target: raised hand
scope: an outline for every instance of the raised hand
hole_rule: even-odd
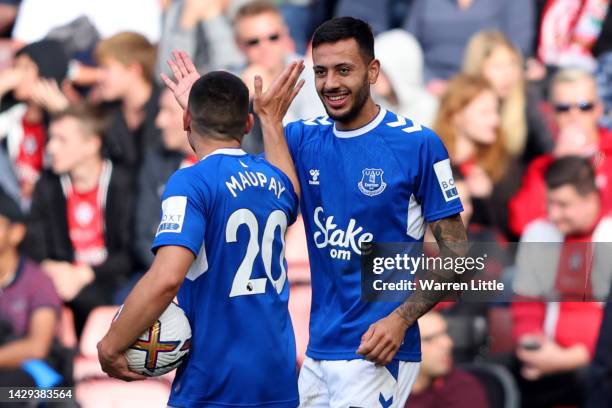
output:
[[[61,111],[69,106],[69,101],[60,88],[55,80],[46,78],[41,78],[34,83],[32,90],[32,100],[38,105],[51,113],[55,113]]]
[[[259,117],[262,122],[267,122],[271,124],[281,123],[290,105],[304,84],[304,80],[297,81],[304,68],[303,60],[298,62],[294,62],[284,69],[281,75],[275,79],[265,92],[263,92],[263,82],[261,76],[257,75],[254,79],[254,85],[255,93],[253,101],[253,107],[255,112]]]
[[[169,59],[167,62],[172,72],[176,82],[171,79],[165,74],[161,72],[161,77],[165,84],[173,93],[180,106],[184,109],[187,109],[189,94],[191,87],[200,76],[192,61],[186,52],[182,51],[173,51],[172,54],[173,59]]]

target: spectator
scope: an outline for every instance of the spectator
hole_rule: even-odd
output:
[[[421,367],[405,407],[414,408],[431,408],[435,407],[456,408],[485,408],[489,406],[484,388],[472,375],[459,368],[453,367],[452,353],[453,349],[453,342],[449,336],[444,318],[438,312],[430,312],[419,319],[419,327],[421,338]]]
[[[612,86],[610,85],[612,82],[612,7],[608,7],[606,15],[603,22],[600,34],[592,49],[592,54],[597,60],[595,77],[596,75],[598,91],[604,105],[605,112],[600,121],[601,125],[612,130]]]
[[[607,130],[598,126],[598,121],[602,114],[602,103],[598,96],[594,79],[589,73],[578,69],[563,69],[554,76],[551,86],[551,102],[555,110],[555,120],[559,130],[555,146],[551,154],[545,154],[532,161],[526,171],[520,189],[509,203],[510,227],[514,234],[520,235],[528,223],[546,215],[546,190],[544,180],[544,174],[548,165],[556,158],[568,155],[578,155],[591,158],[596,169],[597,177],[597,185],[600,190],[604,212],[608,212],[612,207],[612,146],[612,134]]]
[[[10,36],[19,8],[21,0],[0,0],[0,36],[5,37]]]
[[[552,161],[545,174],[548,202],[548,220],[537,220],[529,224],[522,235],[517,257],[517,274],[512,285],[517,298],[511,307],[513,322],[513,338],[517,346],[516,355],[521,365],[519,384],[522,389],[524,407],[534,407],[580,404],[584,395],[584,369],[592,358],[602,318],[602,305],[593,299],[606,299],[611,280],[609,248],[592,245],[591,242],[609,242],[612,237],[612,219],[603,215],[593,169],[588,160],[574,155]]]
[[[61,304],[50,280],[42,271],[38,265],[20,254],[18,248],[25,235],[24,217],[17,203],[0,189],[0,366],[0,383],[4,386],[35,386],[36,382],[30,369],[34,364],[27,362],[31,360],[43,360],[49,355],[57,327]]]
[[[46,113],[62,109],[68,102],[59,89],[67,71],[68,59],[61,45],[56,41],[46,40],[27,45],[17,52],[14,67],[0,74],[0,97],[5,107],[10,100],[9,93],[19,102],[0,113],[0,160],[5,162],[3,166],[9,170],[6,161],[10,162],[11,170],[0,177],[3,188],[22,204],[26,210],[29,206],[32,192],[43,166],[43,154],[46,141]]]
[[[157,72],[171,75],[166,61],[171,59],[171,51],[178,49],[187,52],[192,58],[199,72],[224,68],[235,67],[244,63],[244,57],[234,42],[234,36],[228,14],[229,0],[215,0],[211,1],[191,0],[178,0],[171,2],[164,14],[162,33],[157,60]]]
[[[590,71],[594,70],[596,64],[591,52],[592,48],[601,32],[602,24],[607,12],[609,1],[595,0],[549,0],[543,12],[540,27],[539,44],[537,52],[539,58],[546,66],[558,68],[578,67]]]
[[[255,75],[260,75],[263,80],[264,88],[270,85],[273,81],[284,69],[287,64],[302,57],[294,53],[294,43],[290,36],[286,25],[279,10],[268,2],[260,0],[256,0],[241,7],[237,12],[234,22],[235,37],[239,47],[246,57],[248,65],[244,69],[241,74],[242,79],[249,88],[251,96],[253,95],[253,82]],[[313,75],[308,66],[302,76],[305,81],[305,85],[291,105],[287,114],[284,119],[284,124],[295,120],[313,118],[324,114],[324,110],[316,92]]]
[[[423,58],[422,51],[418,43],[411,35],[400,29],[396,29],[381,34],[376,37],[375,46],[376,55],[381,64],[381,70],[374,88],[375,95],[386,108],[426,126],[430,126],[433,121],[438,105],[436,99],[425,90],[423,79]]]
[[[370,0],[338,0],[335,9],[334,17],[350,16],[361,19],[368,22],[372,26],[372,30],[375,35],[382,33],[391,29],[392,6],[393,0],[385,0],[378,2],[374,8]]]
[[[107,38],[127,30],[140,33],[152,42],[158,42],[160,35],[160,0],[132,0],[128,1],[120,0],[91,1],[57,0],[50,2],[46,0],[22,0],[12,35],[13,39],[21,43],[28,43],[41,40],[53,29],[70,23],[82,16],[87,17],[94,25],[103,38]]]
[[[162,92],[160,102],[160,110],[156,119],[157,126],[161,129],[163,145],[149,150],[146,155],[139,177],[138,194],[136,202],[135,253],[139,271],[144,271],[149,268],[154,257],[150,249],[159,223],[159,208],[161,208],[161,196],[166,182],[170,175],[178,169],[196,163],[196,158],[183,129],[183,111],[171,92],[167,89]]]
[[[444,143],[449,152],[451,163],[463,176],[471,196],[474,209],[472,222],[477,225],[499,229],[508,236],[506,204],[515,191],[517,182],[516,176],[519,171],[515,162],[506,151],[501,130],[497,96],[488,82],[483,78],[460,74],[450,82],[446,92],[442,98],[439,111],[433,127]]]
[[[415,0],[409,11],[404,27],[417,38],[423,49],[425,57],[425,79],[431,92],[441,96],[447,80],[460,70],[460,66],[466,44],[472,35],[484,29],[497,29],[506,34],[524,55],[531,55],[531,48],[533,33],[533,4],[531,0],[453,0]]]
[[[526,162],[537,156],[549,152],[552,148],[552,140],[547,127],[541,118],[541,113],[538,105],[539,101],[534,92],[528,92],[523,70],[523,62],[521,54],[515,46],[500,31],[483,31],[474,35],[470,40],[465,52],[462,71],[467,74],[474,75],[481,75],[489,81],[500,100],[501,108],[500,112],[501,126],[507,151],[517,157],[523,156]]]
[[[304,56],[308,44],[316,26],[314,21],[315,17],[315,4],[318,0],[282,0],[279,7],[285,21],[289,29],[291,36],[294,40],[297,53]]]
[[[74,311],[77,333],[81,332],[88,314],[94,307],[111,303],[114,290],[128,279],[132,266],[131,245],[133,187],[128,173],[101,156],[103,122],[97,114],[83,106],[69,108],[55,116],[50,125],[50,138],[47,148],[53,172],[44,172],[36,187],[28,230],[27,247],[34,258],[42,263],[42,267],[52,280],[61,298]]]
[[[104,40],[98,44],[95,53],[96,59],[101,68],[98,86],[101,98],[108,103],[106,107],[112,118],[112,123],[105,141],[109,156],[113,163],[123,165],[136,174],[139,170],[144,150],[160,142],[158,131],[154,124],[158,109],[160,90],[153,81],[153,73],[156,55],[155,47],[143,36],[135,33],[123,32]]]
[[[610,380],[612,377],[612,337],[612,298],[612,288],[610,289],[610,295],[606,304],[599,333],[599,337],[590,371],[589,384],[588,401],[586,405],[587,408],[606,408],[612,406],[612,383]]]

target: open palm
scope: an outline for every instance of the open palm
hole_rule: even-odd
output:
[[[172,72],[176,82],[163,73],[160,75],[166,85],[173,93],[178,102],[183,109],[187,109],[189,95],[192,85],[200,78],[200,74],[197,71],[192,61],[186,52],[182,51],[172,51],[172,57],[174,58],[168,60],[167,62]]]

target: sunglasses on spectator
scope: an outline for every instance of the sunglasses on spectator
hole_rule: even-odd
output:
[[[270,42],[275,42],[279,40],[280,38],[280,34],[276,33],[269,35],[269,36],[262,39],[258,38],[253,38],[245,41],[245,45],[248,47],[253,47],[258,45],[262,42],[267,39]]]
[[[564,103],[555,104],[554,108],[557,113],[566,113],[573,109],[571,108],[576,108],[582,112],[588,112],[592,110],[596,105],[592,102],[579,102],[574,104]]]

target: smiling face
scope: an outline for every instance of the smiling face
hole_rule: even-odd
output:
[[[316,88],[319,96],[323,103],[327,113],[331,118],[339,122],[350,122],[358,117],[364,105],[370,97],[370,85],[375,83],[379,73],[380,65],[376,59],[366,63],[357,43],[354,39],[339,40],[334,43],[324,43],[313,49],[313,60]]]

